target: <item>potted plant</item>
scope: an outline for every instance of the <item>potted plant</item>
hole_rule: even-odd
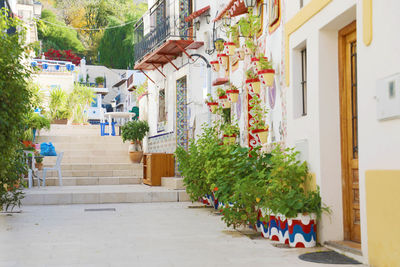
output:
[[[50,120],[44,116],[34,112],[30,114],[29,114],[27,122],[28,128],[32,130],[33,136],[33,142],[35,139],[36,133],[42,129],[50,129]]]
[[[38,151],[35,151],[35,166],[38,170],[42,170],[43,168],[43,155],[42,157]]]
[[[248,55],[255,55],[257,48],[257,47],[253,39],[251,38],[246,38],[245,43],[245,54]]]
[[[264,62],[269,60],[268,59],[268,58],[263,56],[263,54],[261,54],[260,57],[253,57],[251,58],[251,62],[254,67],[256,71],[260,71],[261,69],[261,61],[263,60]]]
[[[219,60],[214,60],[216,61],[211,61],[210,63],[212,67],[212,68],[215,72],[219,72],[220,68],[220,65]]]
[[[259,63],[258,74],[262,79],[266,85],[267,86],[272,86],[274,81],[275,70],[273,69],[271,61],[268,61],[268,58],[264,57],[260,57]]]
[[[225,42],[224,45],[225,49],[225,53],[229,56],[233,56],[235,54],[236,44],[233,42]]]
[[[229,101],[228,100],[228,96],[227,98],[226,92],[223,88],[219,87],[218,87],[216,92],[217,92],[218,97],[221,103],[223,108],[225,109],[226,108],[230,108],[231,106]]]
[[[256,94],[249,102],[252,109],[251,110],[253,118],[253,122],[251,125],[250,130],[251,130],[253,134],[257,134],[259,138],[261,143],[264,144],[267,142],[268,136],[268,127],[265,122],[264,117],[264,115],[268,112],[265,108],[261,106],[261,100]]]
[[[207,106],[209,107],[210,111],[211,112],[215,114],[218,107],[218,103],[217,100],[213,99],[214,98],[210,95],[212,94],[207,94],[207,100],[205,101]]]
[[[224,124],[223,124],[221,128],[223,132],[223,143],[226,144],[234,144],[237,136],[240,132],[239,128],[237,124],[226,123]]]
[[[99,76],[95,78],[95,82],[99,88],[103,88],[104,86],[104,81],[105,81],[104,77],[100,76]]]
[[[226,94],[228,94],[229,98],[232,103],[236,103],[238,101],[239,91],[237,87],[235,85],[231,84],[229,90],[226,91]]]
[[[242,48],[236,48],[235,52],[237,56],[240,61],[243,61],[245,56],[245,50]]]
[[[219,61],[222,67],[226,70],[230,69],[229,68],[229,56],[226,54],[218,54]]]
[[[122,133],[122,138],[124,143],[127,139],[132,143],[129,147],[129,152],[130,160],[134,163],[140,163],[143,155],[142,144],[143,139],[149,131],[149,127],[147,121],[142,121],[136,120],[138,121],[130,121],[121,127]]]
[[[67,124],[69,116],[70,116],[70,110],[67,104],[67,98],[68,96],[66,92],[60,88],[56,88],[50,91],[49,111],[49,114],[53,124]]]
[[[252,89],[255,94],[259,94],[260,93],[260,89],[261,85],[260,86],[260,81],[257,75],[253,70],[254,69],[250,69],[246,71],[246,84],[249,84],[251,89]]]
[[[215,46],[216,51],[220,53],[224,50],[224,41],[225,43],[224,39],[220,38],[219,38],[217,39],[216,39],[214,44]]]

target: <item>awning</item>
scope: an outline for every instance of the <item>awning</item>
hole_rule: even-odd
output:
[[[241,15],[247,13],[248,11],[244,3],[244,0],[231,0],[222,10],[218,15],[213,21],[214,22],[215,22],[221,19],[226,15],[230,16],[228,17],[233,17]]]
[[[187,53],[186,49],[196,49],[200,47],[205,44],[202,42],[196,42],[193,40],[169,40],[154,51],[146,56],[145,58],[135,65],[134,69],[143,71],[150,70],[155,70],[159,71],[163,75],[164,75],[159,68],[169,63],[176,69],[179,69],[172,61],[183,54],[187,55],[190,59],[192,57]]]
[[[121,79],[121,80],[112,86],[113,87],[118,87],[122,85],[122,84],[126,82],[127,79]]]
[[[196,18],[200,16],[206,12],[206,11],[210,10],[210,5],[207,6],[199,10],[192,13],[192,14],[185,18],[186,23],[187,22],[191,21]]]

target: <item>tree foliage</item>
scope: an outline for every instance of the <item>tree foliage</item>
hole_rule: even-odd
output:
[[[67,26],[64,22],[59,20],[53,12],[46,9],[42,11],[41,19],[43,20],[38,21],[38,31],[39,39],[42,40],[43,48],[44,51],[48,51],[49,49],[64,50],[71,50],[77,53],[82,53],[85,49],[82,43],[78,38],[77,31],[63,26]],[[43,22],[45,21],[50,22],[50,23]]]
[[[22,149],[21,139],[25,130],[25,120],[27,115],[31,110],[30,100],[31,96],[31,92],[28,87],[28,83],[32,70],[28,65],[23,63],[28,61],[28,56],[32,48],[24,44],[25,36],[25,29],[22,23],[19,19],[9,18],[6,12],[0,12],[0,113],[0,198],[0,209],[5,208],[13,207],[20,204],[20,200],[23,195],[19,187],[22,182],[21,178],[26,171],[21,149]],[[9,35],[6,30],[12,27],[19,29],[16,33]]]

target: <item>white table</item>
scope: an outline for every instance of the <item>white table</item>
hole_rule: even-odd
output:
[[[108,112],[103,115],[108,117],[109,129],[109,136],[111,136],[112,130],[112,118],[126,118],[130,120],[136,115],[135,113],[127,112]]]

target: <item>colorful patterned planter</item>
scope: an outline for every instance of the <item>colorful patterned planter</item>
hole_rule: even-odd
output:
[[[235,144],[236,140],[236,135],[229,136],[227,135],[223,135],[223,143],[226,144]]]
[[[237,48],[235,51],[237,56],[240,61],[243,61],[245,57],[245,50],[242,48]]]
[[[229,56],[233,56],[235,54],[236,44],[233,42],[225,42],[224,45],[225,49],[225,53]]]
[[[305,248],[314,247],[316,244],[316,214],[307,215],[299,214],[296,218],[291,218],[286,221],[288,221],[289,243],[290,247],[300,247]]]
[[[220,68],[220,64],[218,60],[214,60],[216,61],[211,61],[210,63],[212,67],[212,68],[215,72],[219,72]]]
[[[252,59],[251,57],[251,62],[254,67],[255,67],[256,71],[260,71],[261,70],[260,59],[261,58],[254,57]],[[265,56],[264,59],[268,60],[267,56],[266,58]]]
[[[218,103],[216,102],[208,102],[207,105],[209,108],[210,112],[215,113],[218,107]]]
[[[261,232],[262,236],[265,238],[269,238],[269,230],[270,220],[266,210],[264,209],[259,209],[258,212],[257,227],[257,231]]]
[[[267,86],[269,87],[273,85],[274,81],[275,71],[274,69],[265,69],[267,70],[262,70],[258,71],[258,74],[266,85]]]
[[[279,242],[283,244],[289,244],[289,236],[288,225],[288,221],[286,217],[282,215],[280,215],[278,216],[279,230]]]
[[[218,54],[219,61],[222,67],[226,70],[230,69],[229,68],[229,56],[226,54]]]
[[[261,144],[263,144],[267,143],[268,137],[268,128],[266,129],[260,129],[252,130],[253,135],[254,134],[257,134],[260,140]]]
[[[223,95],[225,96],[220,96],[219,98],[220,102],[222,105],[222,106],[224,109],[229,108],[231,107],[231,103],[228,100],[228,99],[227,95]]]
[[[236,103],[238,101],[239,91],[240,90],[227,90],[226,93],[228,94],[229,98],[232,103]]]
[[[250,86],[250,87],[254,93],[259,94],[260,92],[260,85],[261,87],[260,81],[257,77],[256,79],[252,79],[246,80],[246,84],[249,84]]]
[[[272,214],[270,214],[270,219],[269,224],[268,233],[270,240],[277,241],[279,241],[279,223],[278,218],[276,215]]]

